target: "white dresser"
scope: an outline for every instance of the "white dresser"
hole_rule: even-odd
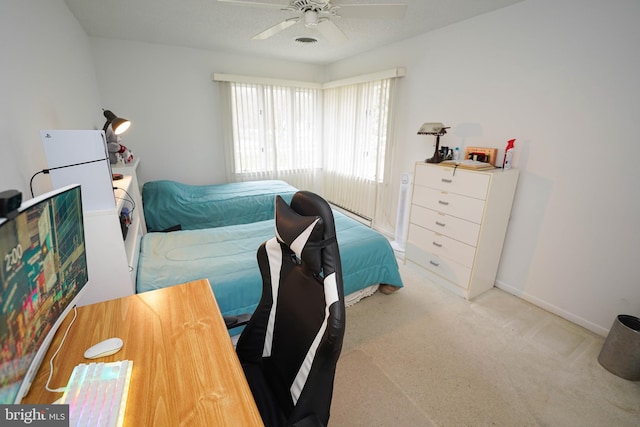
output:
[[[476,171],[418,162],[415,167],[414,182],[408,235],[405,258],[407,262],[416,264],[427,271],[434,281],[470,300],[494,286],[518,178],[518,171],[514,169],[508,170],[497,169]]]

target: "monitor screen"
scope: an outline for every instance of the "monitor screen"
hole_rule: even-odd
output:
[[[0,368],[0,404],[19,403],[28,390],[56,331],[64,318],[76,303],[80,292],[88,280],[80,186],[68,186],[27,201],[18,209],[19,213],[10,219],[0,219],[0,258],[2,262],[0,274]]]

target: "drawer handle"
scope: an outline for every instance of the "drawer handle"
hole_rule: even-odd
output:
[[[442,244],[434,241],[433,240],[432,244],[437,247],[440,248],[443,246]]]
[[[445,227],[446,224],[444,223],[440,223],[442,222],[435,221],[435,224],[441,227]]]
[[[434,262],[433,260],[430,260],[429,263],[434,266],[437,267],[439,266],[439,263]]]
[[[449,202],[444,201],[440,200],[437,202],[442,205],[446,205],[445,206],[449,205]]]
[[[445,183],[452,183],[452,179],[448,179],[442,178],[441,181]]]

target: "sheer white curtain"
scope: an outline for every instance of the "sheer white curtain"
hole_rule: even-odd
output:
[[[332,203],[370,220],[373,226],[378,227],[393,216],[388,212],[390,207],[389,174],[393,150],[394,94],[397,78],[405,75],[406,69],[398,68],[323,84],[277,80],[266,78],[230,75],[214,73],[213,79],[219,83],[225,117],[222,121],[226,124],[225,149],[228,181],[271,179],[283,179],[298,188],[316,192]]]
[[[380,190],[384,188],[386,160],[392,145],[390,119],[392,111],[392,95],[395,79],[390,78],[326,89],[324,93],[324,147],[325,153],[323,173],[323,183],[324,197],[331,202],[370,220],[375,220],[378,202],[382,195]]]
[[[230,180],[237,181],[272,179],[281,179],[298,188],[319,192],[320,174],[322,165],[322,108],[322,89],[255,83],[231,82],[220,82],[225,106],[224,111],[228,116],[225,121],[230,125],[227,130],[226,145],[225,149]]]

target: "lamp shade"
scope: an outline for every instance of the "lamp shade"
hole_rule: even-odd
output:
[[[129,120],[122,118],[117,117],[116,115],[109,110],[103,110],[103,114],[107,120],[104,125],[103,130],[106,132],[110,124],[115,135],[119,135],[126,131],[129,127],[131,123]]]
[[[441,135],[446,134],[446,129],[449,129],[449,127],[445,127],[443,123],[433,122],[423,123],[417,134],[437,135]]]
[[[445,127],[444,124],[437,122],[427,122],[422,125],[418,132],[419,135],[436,135],[436,143],[433,157],[430,158],[424,161],[430,163],[439,163],[444,160],[439,146],[440,140],[440,136],[447,134],[446,130],[450,127]]]

